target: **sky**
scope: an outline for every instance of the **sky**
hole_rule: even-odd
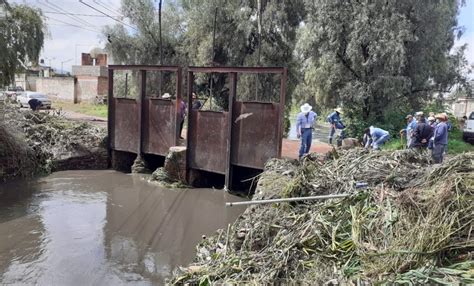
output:
[[[50,65],[60,71],[62,62],[65,71],[71,71],[71,65],[80,64],[80,55],[84,52],[89,52],[92,48],[97,47],[103,48],[105,44],[104,39],[100,32],[105,25],[110,25],[118,22],[85,5],[80,3],[79,0],[11,0],[10,3],[14,3],[31,5],[40,8],[44,13],[48,26],[48,33],[40,59],[44,59],[46,65]],[[474,0],[466,0],[466,4],[462,9],[458,18],[458,24],[464,27],[465,31],[463,36],[460,40],[456,42],[456,47],[465,43],[469,45],[466,56],[470,63],[474,63]],[[103,12],[119,19],[121,14],[118,12],[120,5],[120,0],[82,0],[82,1]],[[89,15],[96,15],[94,16],[84,16],[64,15],[65,12],[69,13]]]
[[[465,29],[464,33],[460,40],[455,44],[459,45],[467,43],[468,45],[468,49],[466,52],[466,57],[471,64],[474,64],[474,0],[466,0],[466,6],[463,7],[458,17],[458,25],[463,26]]]

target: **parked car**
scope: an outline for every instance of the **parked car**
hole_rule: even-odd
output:
[[[15,86],[17,87],[8,87],[6,91],[5,92],[6,97],[11,99],[16,100],[17,96],[24,92],[24,91],[23,87],[19,86]]]
[[[41,103],[40,107],[38,108],[43,108],[50,109],[51,107],[51,102],[45,94],[37,92],[26,91],[17,95],[17,100],[21,108],[22,107],[27,107],[29,106],[28,102],[32,99],[38,99]]]
[[[474,112],[471,112],[470,116],[467,119],[465,123],[465,125],[463,129],[463,137],[464,141],[469,142],[469,141],[474,142]]]

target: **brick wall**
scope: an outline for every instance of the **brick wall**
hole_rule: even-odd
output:
[[[98,82],[98,94],[103,96],[107,96],[108,92],[108,77],[99,77]]]
[[[53,77],[51,78],[37,78],[36,83],[36,90],[47,95],[51,99],[56,99],[73,102],[74,98],[75,90],[74,77]]]
[[[76,102],[80,102],[85,101],[94,102],[97,97],[106,97],[108,92],[108,78],[104,77],[77,76],[76,89]]]
[[[81,56],[81,65],[84,66],[88,66],[86,65],[92,66],[93,64],[93,60],[89,53],[82,53]],[[98,66],[107,66],[107,54],[98,54],[97,56],[95,65]]]

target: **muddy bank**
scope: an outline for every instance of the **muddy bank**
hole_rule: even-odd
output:
[[[321,163],[321,156],[309,158],[302,162],[283,160],[270,160],[259,182],[254,199],[307,196],[340,193],[350,194],[347,198],[324,201],[312,201],[249,206],[244,213],[231,227],[218,231],[216,235],[201,242],[196,248],[197,254],[193,264],[176,272],[171,282],[178,284],[278,284],[299,283],[314,285],[398,283],[429,284],[437,283],[456,284],[474,284],[473,267],[474,232],[472,228],[474,205],[474,153],[459,155],[440,165],[432,166],[428,155],[410,150],[391,152],[367,152],[360,148],[327,155],[330,159]],[[356,187],[359,182],[368,184],[365,190]]]
[[[1,115],[0,122],[0,182],[16,178],[25,178],[39,175],[48,174],[53,171],[76,169],[102,169],[107,167],[106,129],[86,123],[82,123],[66,119],[61,114],[54,111],[48,112],[33,112],[29,110],[22,110],[15,105],[0,101],[0,111]]]

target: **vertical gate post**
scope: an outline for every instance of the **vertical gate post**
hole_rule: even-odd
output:
[[[144,126],[143,121],[143,116],[144,102],[146,94],[146,70],[140,70],[141,83],[140,86],[140,92],[139,96],[137,100],[138,110],[138,121],[137,119],[138,125],[139,137],[137,149],[137,156],[141,156],[142,154],[144,130],[143,131]]]
[[[280,88],[279,112],[280,113],[278,125],[279,127],[279,135],[278,152],[278,156],[280,159],[282,152],[282,143],[284,131],[284,123],[283,125],[285,114],[285,97],[286,91],[287,71],[287,67],[284,67],[284,69],[281,75]]]
[[[108,106],[107,125],[107,136],[108,158],[108,167],[111,167],[111,162],[112,150],[114,146],[113,138],[114,134],[113,129],[115,125],[115,106],[113,96],[113,71],[114,70],[109,67],[108,72],[108,95],[107,102]]]
[[[179,141],[179,137],[182,135],[177,133],[179,132],[179,127],[177,123],[178,121],[178,113],[180,105],[180,101],[182,98],[182,68],[178,67],[176,74],[176,110],[174,120],[174,128],[177,132],[175,133],[176,135],[174,139],[173,146],[177,146]],[[188,121],[188,130],[189,128],[189,112],[190,106],[188,102],[188,117],[187,115]]]
[[[194,128],[194,123],[191,116],[193,111],[192,110],[192,96],[194,80],[194,76],[193,72],[189,71],[188,70],[187,83],[188,107],[188,124],[187,128],[186,147],[186,180],[189,184],[193,182],[190,182],[190,153],[191,155],[190,149],[191,151],[190,141],[191,129]]]
[[[230,76],[230,89],[229,96],[228,115],[228,119],[227,142],[226,159],[225,182],[225,189],[229,191],[232,187],[232,165],[231,161],[232,151],[232,140],[233,118],[233,112],[234,104],[236,99],[237,79],[237,72],[233,72],[229,74]]]

